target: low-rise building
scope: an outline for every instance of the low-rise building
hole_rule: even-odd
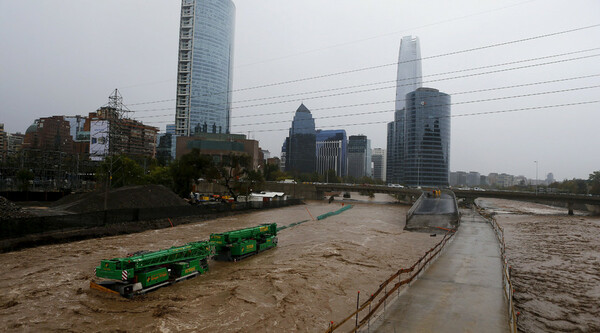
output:
[[[121,117],[117,109],[110,107],[102,107],[95,112],[89,114],[89,128],[86,124],[86,130],[90,132],[90,158],[94,160],[103,160],[107,154],[121,154],[136,157],[155,157],[156,151],[156,138],[159,129],[155,127],[146,125],[138,121]]]
[[[178,136],[176,140],[176,157],[179,158],[184,155],[189,153],[194,149],[198,149],[201,154],[212,156],[217,159],[225,155],[234,154],[245,154],[249,156],[251,161],[250,169],[255,170],[259,168],[263,163],[263,155],[257,141],[246,139],[246,135],[240,134],[199,133],[197,133],[193,136]]]

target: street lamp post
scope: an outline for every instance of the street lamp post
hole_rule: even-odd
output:
[[[536,164],[536,179],[535,190],[535,194],[537,197],[538,191],[538,162],[537,160],[533,162]]]

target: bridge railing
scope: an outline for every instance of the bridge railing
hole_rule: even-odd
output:
[[[504,237],[504,230],[498,223],[494,216],[489,214],[485,214],[480,209],[479,213],[491,224],[500,245],[501,256],[503,268],[503,286],[504,294],[507,300],[508,313],[509,317],[509,326],[512,333],[518,332],[517,327],[517,314],[514,305],[514,299],[513,295],[514,291],[513,285],[511,279],[511,269],[508,263],[506,252],[506,247]]]
[[[424,191],[421,195],[415,202],[409,210],[406,215],[406,221],[408,222],[413,215],[416,209],[418,208],[425,196],[425,195]]]
[[[379,287],[367,300],[360,304],[360,290],[357,294],[357,305],[356,310],[338,322],[331,321],[326,333],[333,332],[339,329],[343,329],[351,332],[355,332],[366,326],[370,328],[370,324],[374,317],[381,311],[385,314],[386,308],[390,298],[400,296],[400,288],[413,282],[439,254],[448,241],[454,236],[455,230],[450,230],[444,235],[443,239],[430,249],[410,267],[400,269],[379,285]],[[407,278],[402,278],[403,274],[408,274]],[[354,323],[351,322],[354,317]]]
[[[450,190],[442,190],[442,192],[447,194],[453,197],[454,200],[455,216],[458,221],[460,221],[460,211],[458,207],[458,201],[456,196],[454,192]]]

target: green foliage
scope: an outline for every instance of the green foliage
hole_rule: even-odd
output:
[[[29,181],[34,179],[34,174],[31,170],[25,169],[20,169],[16,175],[18,180],[20,184],[19,186],[22,191],[27,191],[29,188]]]
[[[229,193],[233,198],[237,198],[236,189],[239,194],[241,187],[240,180],[248,173],[248,169],[250,165],[250,157],[246,155],[229,154],[221,157],[220,161],[216,161],[208,170],[207,177],[217,181],[228,189]]]
[[[341,183],[342,179],[342,178],[337,176],[335,170],[331,169],[329,169],[325,177],[324,181],[328,183]]]
[[[193,149],[190,153],[183,155],[181,158],[174,161],[168,166],[173,183],[172,187],[173,191],[183,197],[187,197],[191,190],[193,182],[199,178],[202,178],[212,166],[213,162],[211,156],[201,155],[199,149]]]
[[[165,166],[152,166],[150,171],[145,177],[145,182],[152,184],[157,184],[167,186],[165,187],[173,188],[174,183],[170,168]]]
[[[259,191],[263,190],[264,186],[265,180],[262,173],[258,171],[253,170],[249,170],[247,174],[246,179],[246,184],[248,191]],[[241,192],[245,192],[246,188],[245,190],[243,187]]]
[[[276,181],[283,181],[286,179],[293,179],[294,177],[287,172],[285,172],[279,171],[275,173],[276,177],[275,178]]]
[[[267,163],[264,167],[263,172],[265,180],[270,181],[275,181],[281,172],[279,170],[279,166],[275,164],[271,164]]]
[[[345,176],[344,175],[343,180],[344,183],[355,184],[359,183],[359,182],[355,177],[351,176]]]
[[[121,155],[122,156],[109,156],[101,163],[96,174],[97,181],[105,183],[110,180],[111,187],[116,188],[129,185],[139,185],[144,183],[144,173],[142,167],[133,160],[125,156]]]
[[[559,192],[578,194],[587,194],[588,186],[586,180],[580,179],[575,179],[570,180],[565,180],[562,182],[556,182],[549,185],[548,187],[558,189]]]
[[[591,194],[600,195],[600,171],[596,171],[589,175],[589,179],[588,179],[590,187],[589,192]]]

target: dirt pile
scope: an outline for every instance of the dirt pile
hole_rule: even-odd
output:
[[[189,204],[169,189],[161,185],[142,185],[140,186],[128,186],[110,190],[106,198],[107,200],[107,209],[146,208],[161,207],[184,206]],[[66,211],[74,213],[83,213],[104,210],[105,195],[105,191],[95,191],[83,194],[73,194],[65,197],[55,202],[51,206],[52,209]]]
[[[0,220],[4,220],[8,219],[25,217],[29,217],[32,215],[23,211],[22,208],[14,204],[5,198],[0,196]]]

